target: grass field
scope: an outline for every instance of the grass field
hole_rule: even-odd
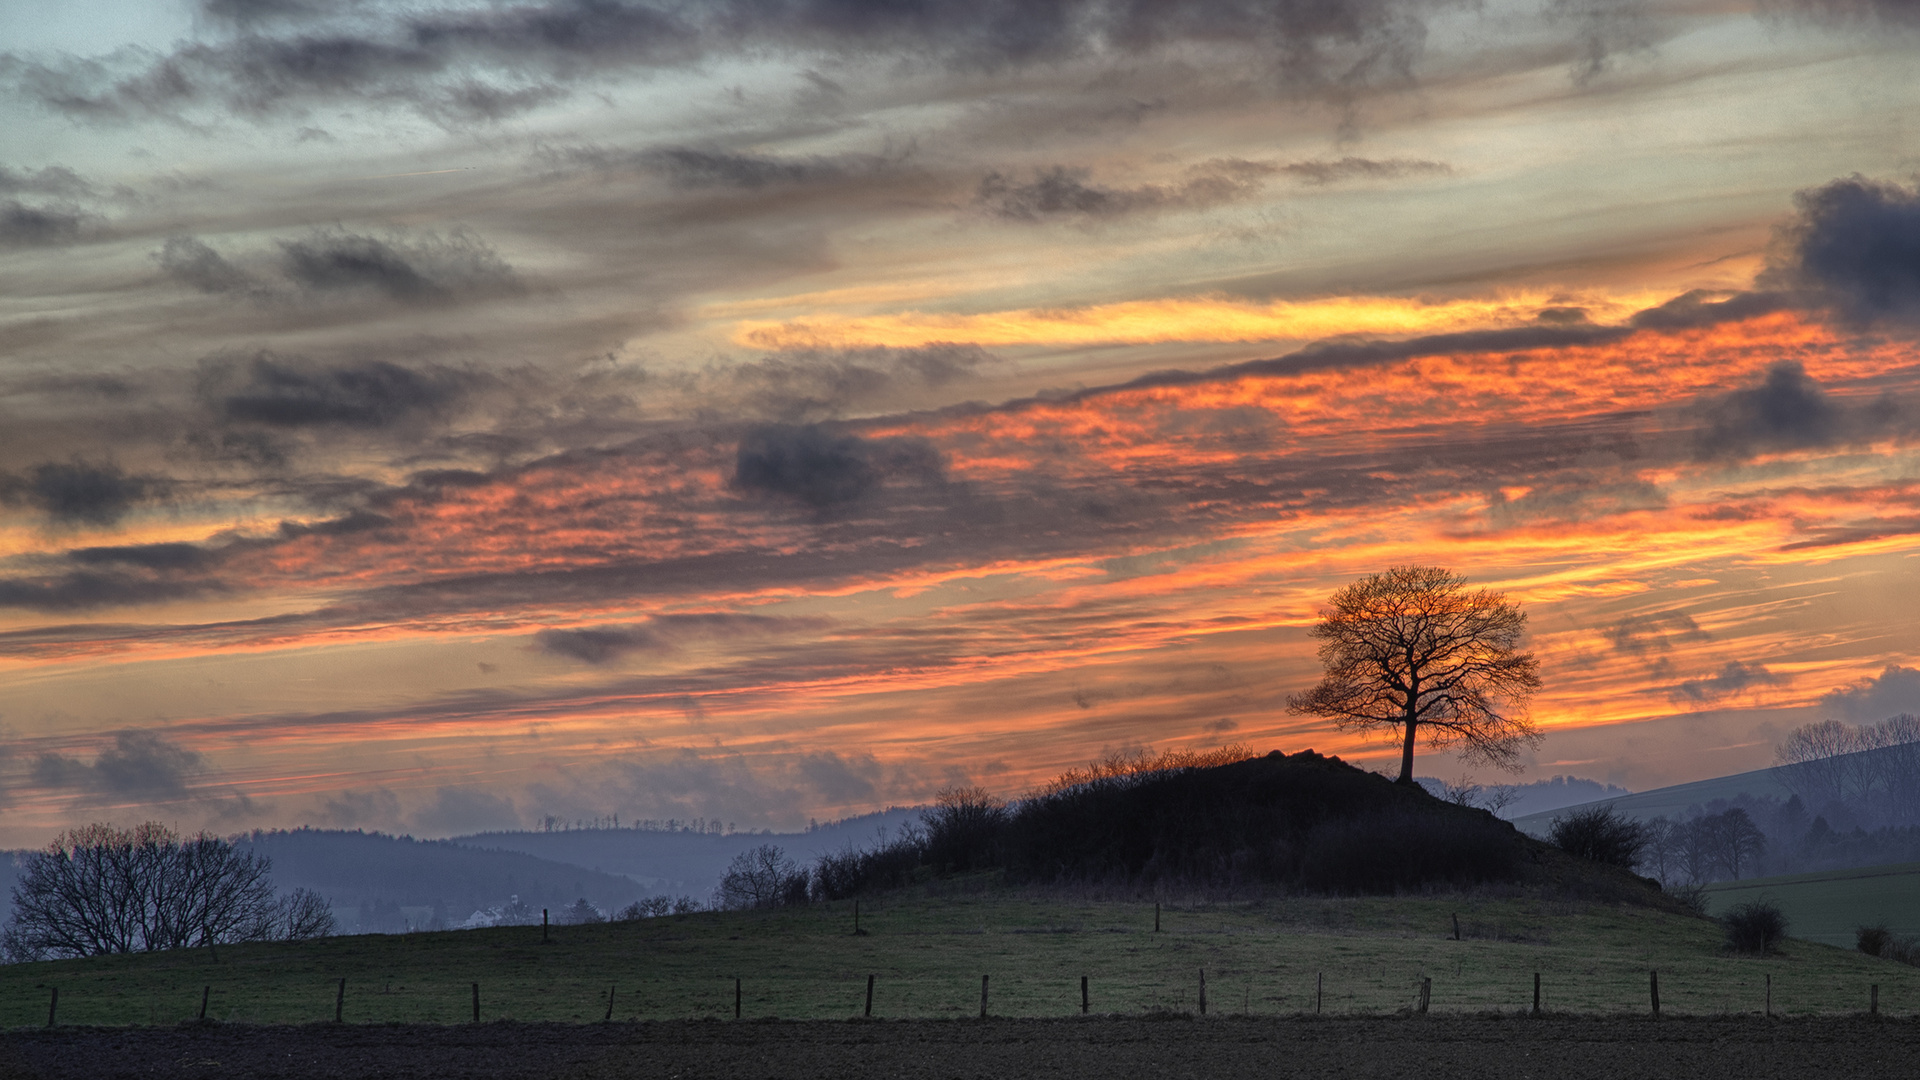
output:
[[[1791,942],[1785,955],[1762,960],[1725,955],[1714,923],[1644,909],[1536,899],[1298,899],[1167,907],[1155,934],[1153,905],[982,892],[863,901],[863,936],[852,936],[852,904],[817,905],[790,911],[700,914],[554,930],[545,944],[540,927],[338,938],[312,943],[254,945],[0,967],[0,1026],[44,1025],[51,989],[58,987],[61,1024],[172,1024],[197,1015],[204,986],[211,988],[208,1017],[224,1021],[298,1023],[333,1018],[338,978],[348,979],[343,1018],[349,1022],[464,1022],[471,1018],[471,983],[480,982],[482,1018],[588,1022],[605,1018],[611,989],[615,1019],[732,1017],[735,977],[741,980],[744,1017],[836,1019],[862,1013],[867,975],[875,975],[874,1014],[882,1018],[977,1016],[982,975],[991,976],[989,1008],[994,1015],[1046,1017],[1078,1014],[1081,975],[1088,976],[1094,1013],[1197,1012],[1201,970],[1205,969],[1210,1013],[1291,1014],[1315,1010],[1316,975],[1323,978],[1326,1013],[1390,1013],[1413,1006],[1422,977],[1431,979],[1434,1011],[1525,1010],[1538,971],[1549,1011],[1596,1013],[1645,1011],[1650,967],[1659,971],[1663,1011],[1693,1015],[1758,1011],[1771,975],[1776,1013],[1791,1014],[1862,1012],[1875,982],[1885,1013],[1920,1013],[1920,970],[1808,942]],[[1465,940],[1450,940],[1456,912]]]
[[[1846,948],[1854,947],[1856,927],[1865,924],[1884,923],[1897,934],[1920,935],[1920,863],[1903,863],[1714,884],[1706,888],[1711,911],[1717,914],[1736,904],[1764,899],[1774,902],[1789,917],[1792,936]]]

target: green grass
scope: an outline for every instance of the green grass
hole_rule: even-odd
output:
[[[732,1017],[734,977],[742,979],[745,1017],[846,1018],[861,1013],[867,974],[877,975],[873,1012],[880,1017],[962,1018],[978,1015],[981,975],[991,975],[991,1013],[1013,1017],[1077,1014],[1080,976],[1088,975],[1094,1012],[1197,1011],[1199,972],[1205,968],[1211,1013],[1311,1013],[1317,974],[1323,974],[1328,1013],[1388,1013],[1412,1006],[1422,977],[1431,978],[1434,1011],[1525,1010],[1538,971],[1550,1012],[1645,1012],[1648,968],[1659,969],[1663,1011],[1690,1015],[1759,1011],[1765,977],[1772,975],[1776,1013],[1862,1012],[1870,983],[1879,983],[1883,1012],[1920,1012],[1920,970],[1798,940],[1781,956],[1761,960],[1726,955],[1714,923],[1641,908],[1523,898],[1297,899],[1166,907],[1162,933],[1153,933],[1153,905],[984,891],[863,901],[863,937],[852,936],[850,903],[759,913],[711,913],[593,926],[556,928],[545,945],[538,927],[337,939],[202,950],[0,967],[0,1027],[44,1024],[50,987],[58,986],[61,1024],[172,1024],[196,1015],[203,986],[212,986],[210,1018],[241,1022],[306,1022],[332,1019],[337,978],[347,978],[347,1022],[465,1022],[471,1015],[470,983],[481,983],[483,1019],[600,1021],[612,986],[615,1018]],[[1451,941],[1451,914],[1458,912],[1467,940]]]
[[[1774,902],[1788,917],[1792,936],[1845,948],[1853,948],[1858,925],[1884,923],[1897,934],[1920,935],[1920,863],[1905,863],[1720,883],[1707,887],[1710,910],[1717,914],[1736,904],[1764,899]]]

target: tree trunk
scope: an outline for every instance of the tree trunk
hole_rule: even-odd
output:
[[[1402,763],[1401,772],[1396,782],[1410,785],[1414,783],[1413,766],[1417,721],[1408,718],[1405,722],[1405,734],[1403,742]]]

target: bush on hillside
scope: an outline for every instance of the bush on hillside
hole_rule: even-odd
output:
[[[1550,840],[1556,846],[1572,855],[1604,864],[1633,869],[1647,840],[1646,831],[1640,824],[1620,814],[1611,804],[1588,809],[1574,811],[1554,819],[1550,828]]]
[[[798,867],[778,846],[767,844],[738,854],[729,865],[716,892],[714,907],[731,910],[760,909],[806,903],[808,896],[809,875]]]
[[[1870,956],[1881,957],[1886,954],[1893,940],[1891,931],[1885,923],[1870,925],[1863,925],[1856,928],[1856,946],[1859,951]]]
[[[980,787],[946,789],[938,793],[935,807],[925,815],[924,859],[941,872],[964,873],[998,866],[1002,836],[1010,816],[1006,804]]]
[[[1764,899],[1732,906],[1721,918],[1729,947],[1736,951],[1764,955],[1776,949],[1785,938],[1789,923],[1783,912],[1774,904]]]
[[[924,839],[920,831],[910,828],[900,837],[871,850],[859,850],[851,847],[819,856],[813,871],[813,898],[823,900],[839,900],[870,892],[901,887],[913,881],[926,859]]]

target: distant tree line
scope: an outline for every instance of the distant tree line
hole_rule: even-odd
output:
[[[128,830],[97,823],[61,834],[48,848],[31,856],[12,892],[13,915],[0,940],[0,950],[9,962],[153,951],[261,940],[294,940],[326,936],[334,931],[334,919],[326,900],[305,888],[277,897],[270,875],[271,860],[236,848],[231,842],[204,833],[184,839],[160,824],[150,822]]]
[[[1856,726],[1829,720],[1803,726],[1789,733],[1777,749],[1774,776],[1815,812],[1828,817],[1830,807],[1845,807],[1847,816],[1869,825],[1920,825],[1920,717],[1903,713],[1872,725]]]

